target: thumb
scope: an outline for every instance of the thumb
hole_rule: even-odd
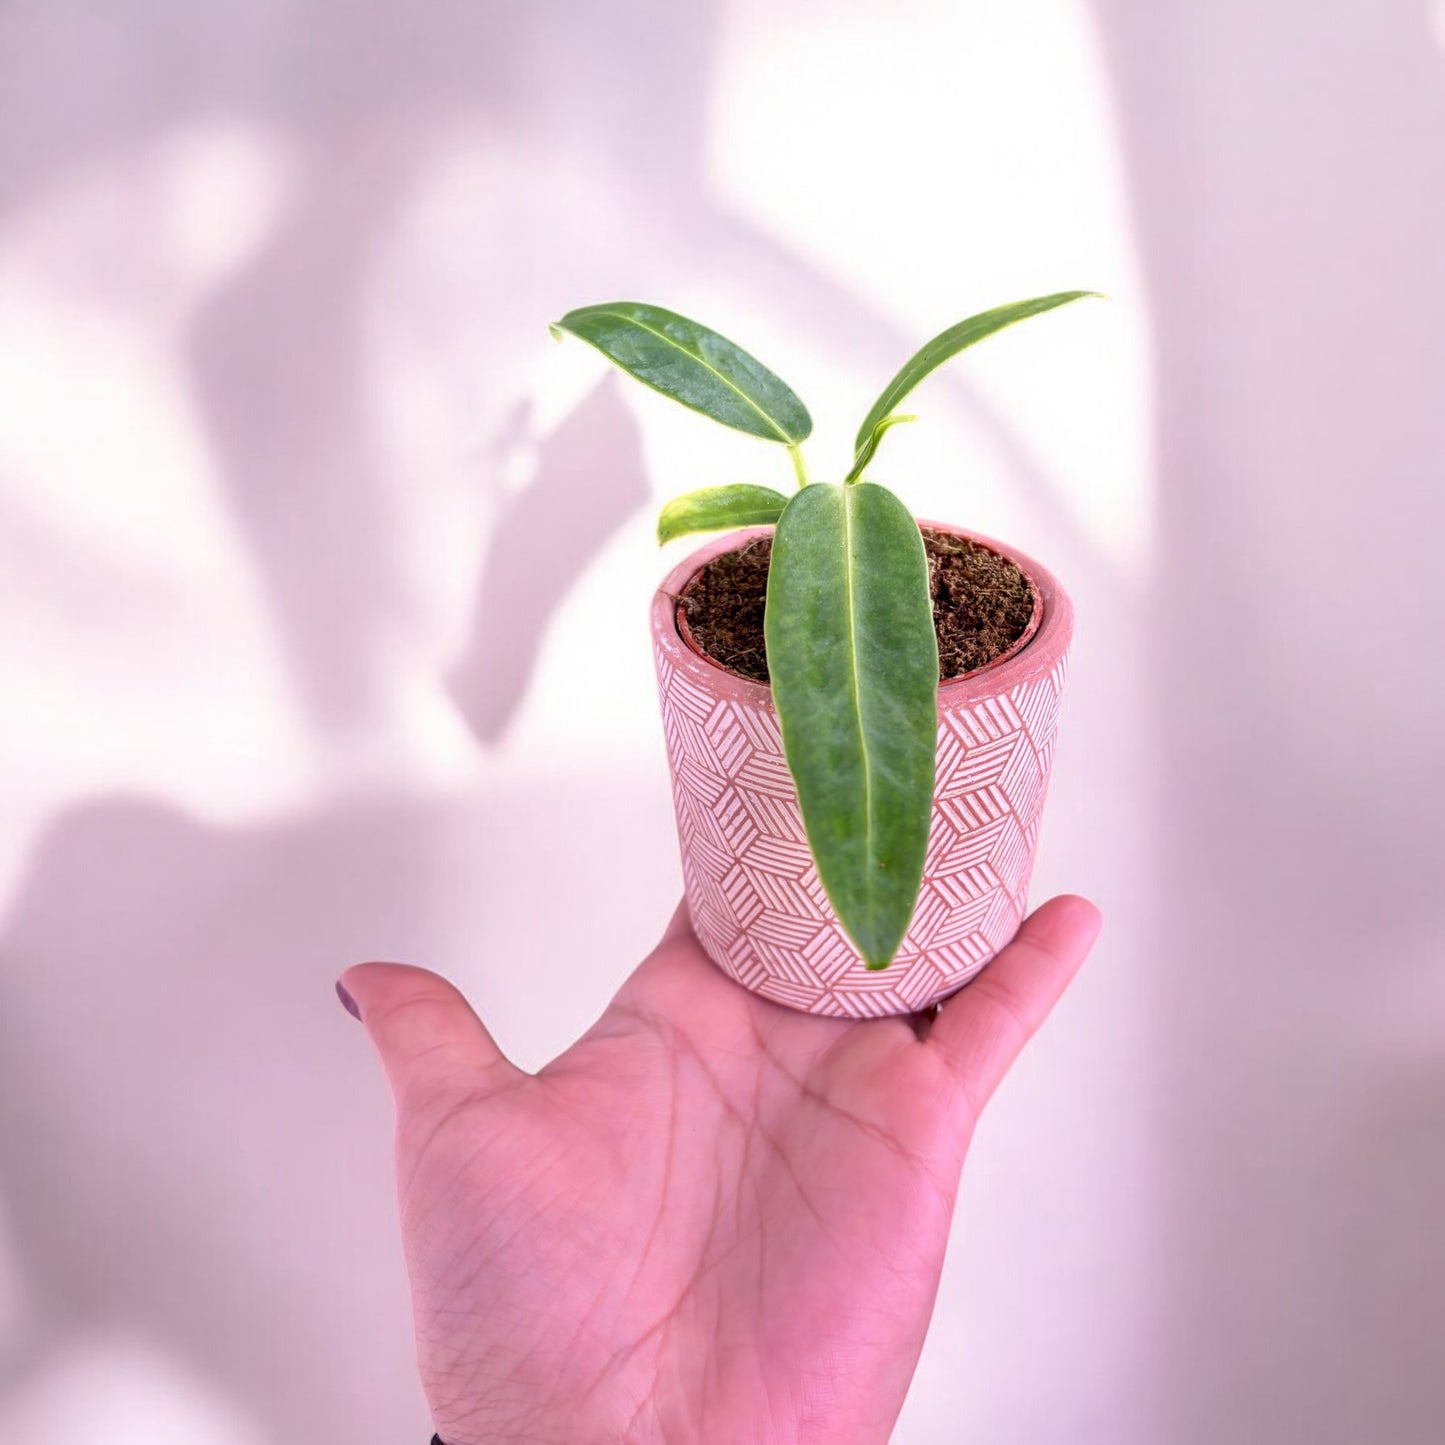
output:
[[[391,963],[366,963],[347,969],[336,983],[340,1000],[364,1025],[385,1069],[398,1111],[411,1111],[441,1093],[489,1091],[521,1074],[503,1055],[460,991],[442,977],[421,968]]]

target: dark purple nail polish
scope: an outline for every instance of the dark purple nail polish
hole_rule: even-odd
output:
[[[361,1013],[354,999],[338,979],[335,985],[337,995],[345,1009],[357,1020],[361,1020]]]

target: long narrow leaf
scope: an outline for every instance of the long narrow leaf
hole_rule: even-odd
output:
[[[751,484],[730,484],[695,490],[669,501],[660,512],[657,528],[658,543],[662,544],[682,536],[700,532],[776,522],[788,501],[786,496],[769,488]]]
[[[938,660],[924,548],[917,523],[900,500],[880,485],[809,485],[792,497],[778,522],[771,555],[765,622],[768,665],[787,758],[819,876],[838,916],[871,969],[887,966],[907,930],[920,888],[931,814],[937,725]]]
[[[727,426],[770,441],[796,446],[811,433],[812,421],[802,402],[781,379],[734,343],[703,325],[661,308],[637,302],[617,302],[574,309],[551,327],[555,335],[567,331],[594,346],[616,365],[651,388]]]
[[[945,331],[926,344],[895,375],[864,419],[855,441],[855,453],[860,453],[872,437],[877,424],[894,411],[903,398],[937,367],[963,350],[1013,324],[1083,298],[1101,294],[1088,291],[1069,291],[1004,305],[968,318]]]

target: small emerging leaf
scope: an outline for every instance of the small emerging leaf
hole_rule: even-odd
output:
[[[751,484],[732,484],[695,490],[669,501],[659,514],[657,536],[659,544],[693,533],[776,522],[788,501],[787,497],[769,488]]]
[[[856,454],[854,464],[844,481],[851,483],[860,477],[875,453],[882,436],[894,425],[916,421],[916,415],[908,414],[894,414],[882,418],[874,425],[867,441]]]
[[[910,924],[920,888],[931,817],[937,726],[938,657],[924,547],[918,524],[895,494],[870,482],[853,485],[810,484],[792,497],[778,522],[771,556],[765,617],[767,658],[788,766],[797,788],[807,836],[827,896],[870,969],[889,964]]]
[[[1088,291],[1069,291],[1000,306],[962,321],[931,340],[910,359],[888,384],[862,423],[855,441],[855,452],[861,452],[873,435],[874,430],[921,381],[940,365],[968,347],[1010,325],[1080,299],[1101,294]]]
[[[737,345],[708,328],[662,308],[632,301],[582,307],[568,313],[552,328],[569,332],[594,346],[616,365],[653,389],[725,425],[763,439],[795,446],[811,433],[812,421],[802,402],[782,380]]]

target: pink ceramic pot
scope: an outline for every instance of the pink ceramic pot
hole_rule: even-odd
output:
[[[942,524],[924,524],[970,538],[1008,557],[1030,577],[1038,602],[1031,631],[1004,658],[940,686],[935,799],[921,895],[900,951],[886,970],[868,971],[829,905],[811,857],[769,687],[737,676],[701,656],[680,631],[676,597],[705,562],[772,529],[751,528],[715,539],[693,553],[668,575],[652,601],[652,631],[686,891],[695,933],[713,961],[740,984],[774,1001],[814,1013],[858,1018],[909,1012],[937,1002],[975,976],[1013,935],[1025,911],[1072,633],[1072,606],[1052,574],[1010,547]]]

